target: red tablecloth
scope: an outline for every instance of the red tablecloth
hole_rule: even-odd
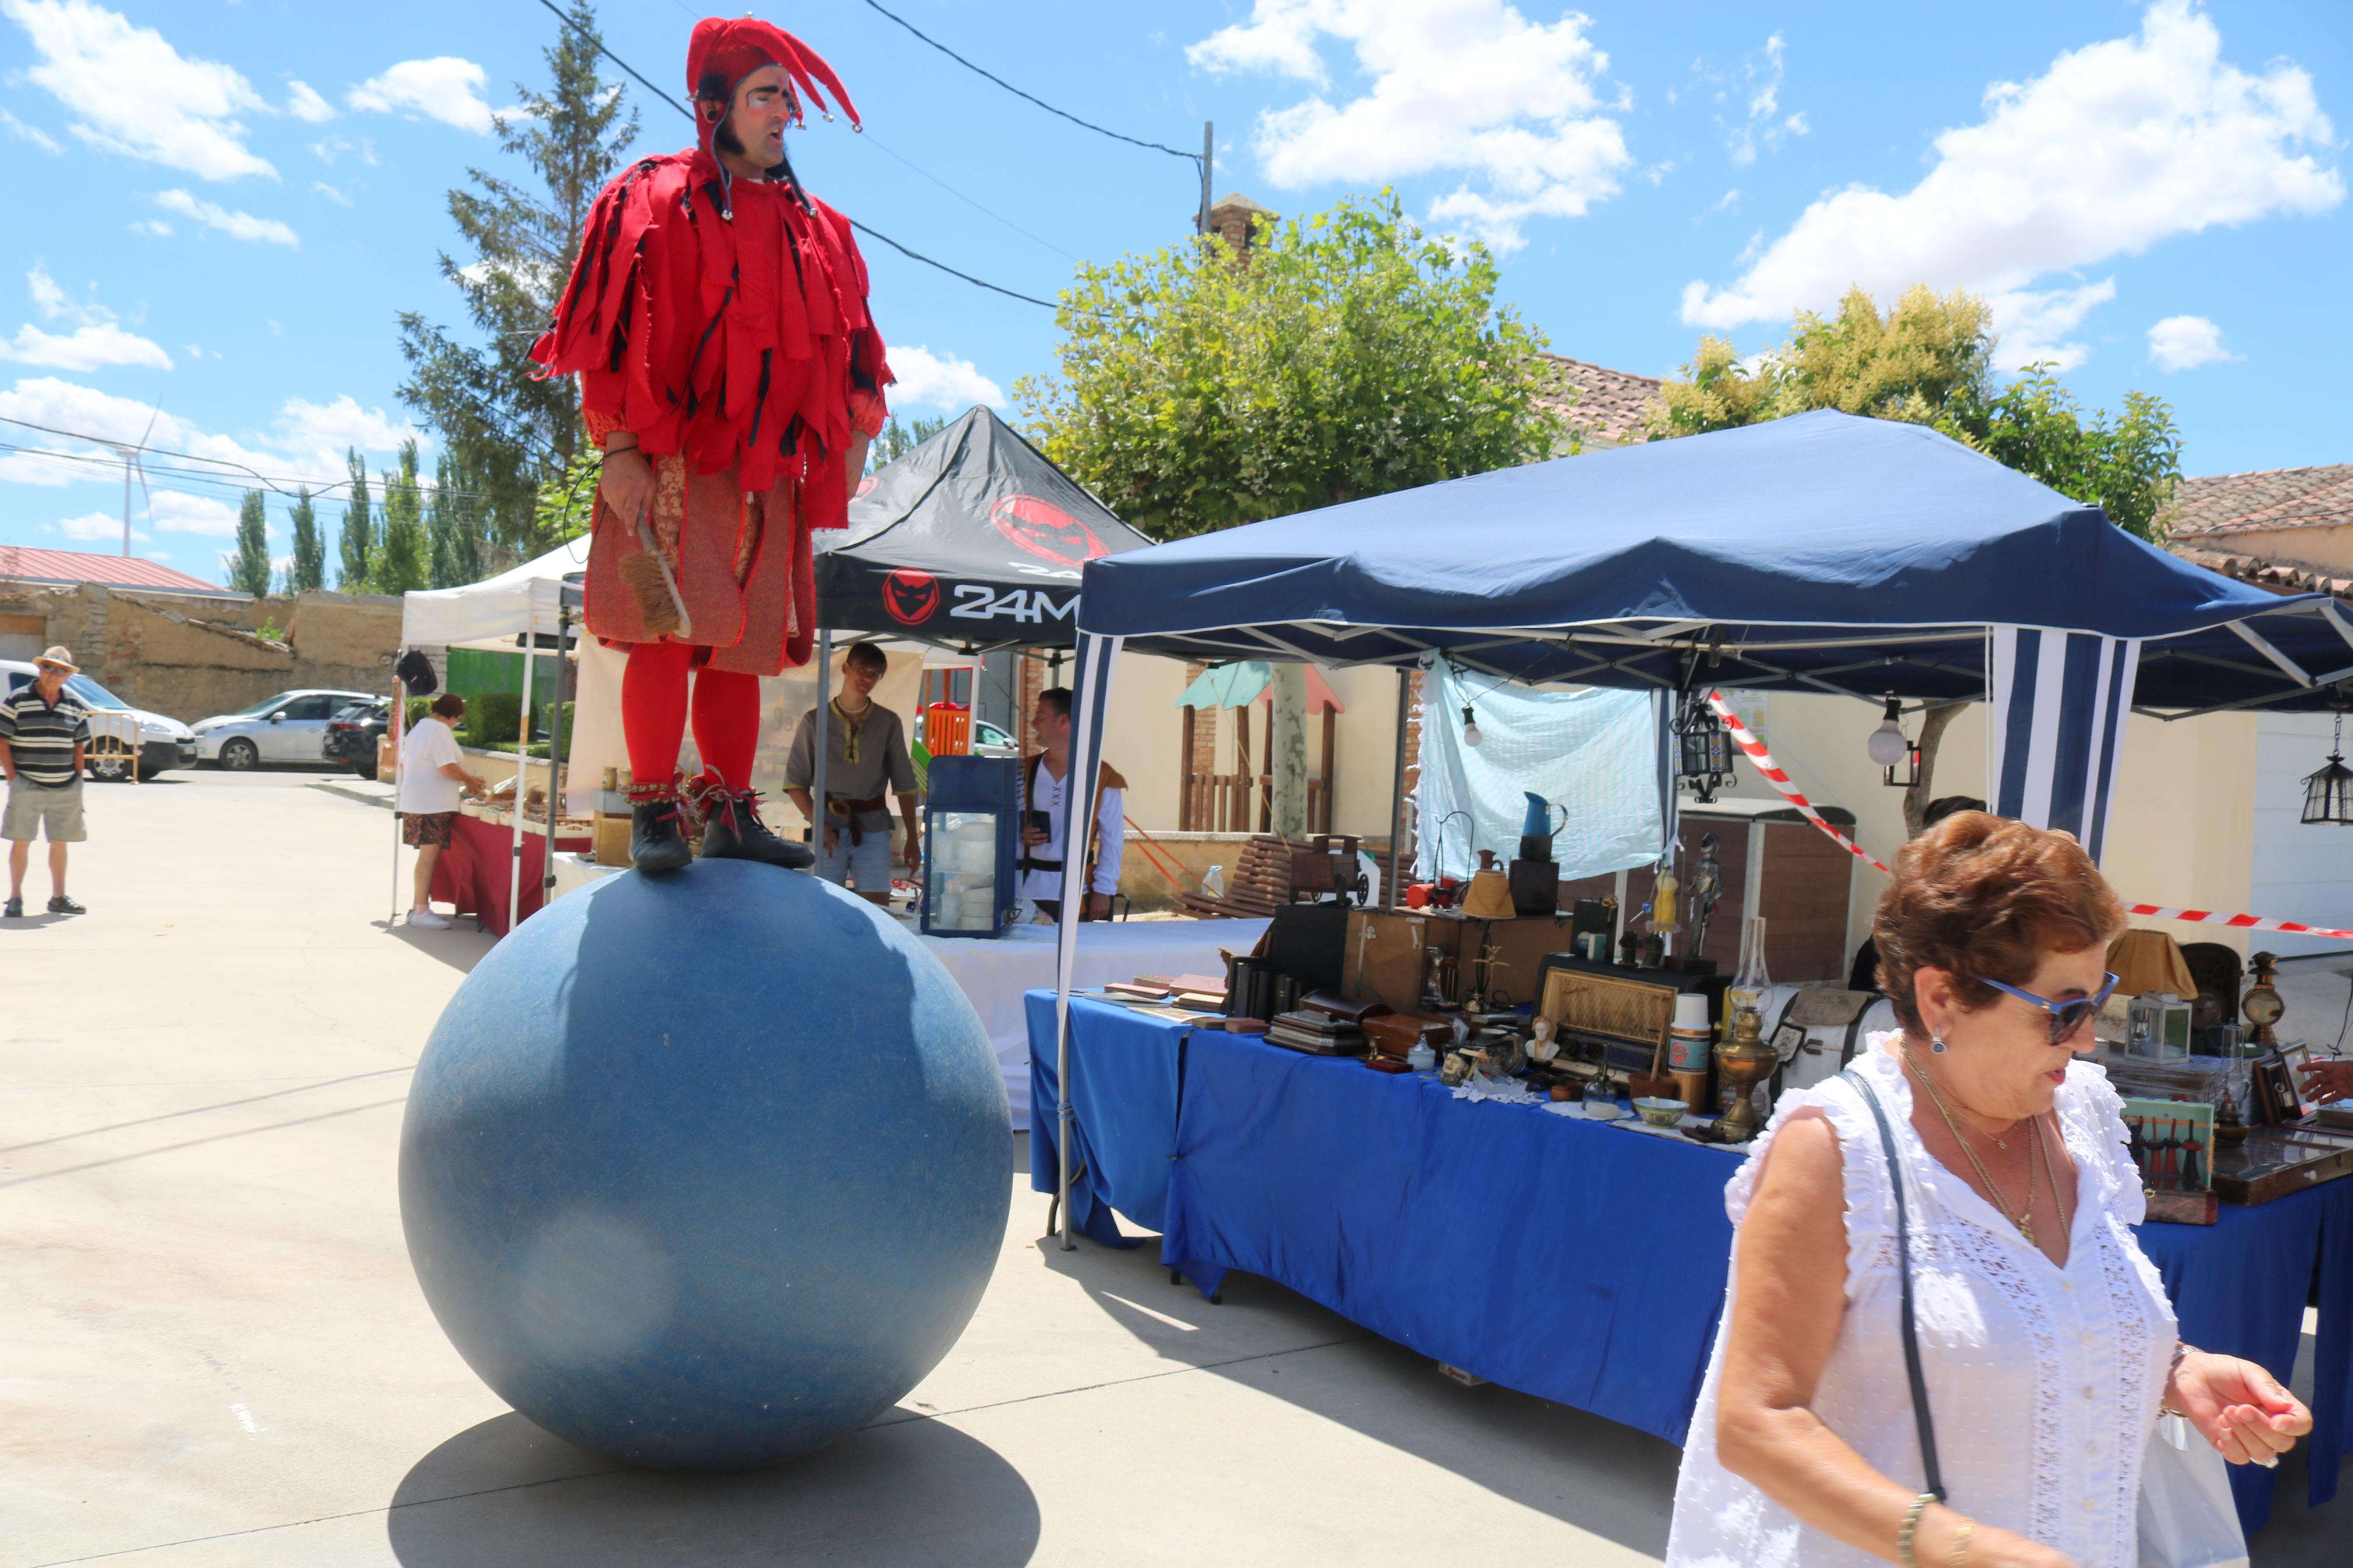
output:
[[[442,850],[435,865],[430,892],[433,900],[454,903],[457,914],[474,914],[485,929],[501,936],[510,929],[509,900],[513,829],[460,813],[455,819],[452,843]],[[527,824],[522,844],[521,917],[526,919],[541,907],[545,853],[544,827]],[[556,841],[559,850],[586,850],[591,846],[588,837],[559,835]]]

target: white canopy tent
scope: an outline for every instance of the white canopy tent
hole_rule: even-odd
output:
[[[575,714],[577,727],[565,736],[565,755],[551,757],[548,832],[551,864],[557,817],[582,789],[557,790],[564,776],[595,778],[604,758],[619,759],[622,750],[618,721],[621,660],[593,639],[578,641],[577,611],[566,609],[565,579],[586,571],[590,541],[585,536],[482,582],[451,589],[414,591],[404,595],[402,643],[405,648],[437,647],[531,653],[551,647],[560,660],[576,647],[582,662]],[[517,789],[509,910],[519,903],[522,804]],[[535,658],[525,658],[522,704],[526,732],[532,710],[532,685]],[[396,691],[390,729],[396,759],[406,712]],[[523,740],[518,736],[517,777],[523,774]]]

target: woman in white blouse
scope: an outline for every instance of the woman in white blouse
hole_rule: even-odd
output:
[[[1725,1311],[1683,1458],[1667,1563],[1697,1567],[1892,1562],[1941,1568],[2133,1568],[2141,1458],[2161,1409],[2180,1412],[2232,1463],[2271,1463],[2310,1426],[2309,1413],[2258,1365],[2181,1346],[2167,1297],[2130,1229],[2144,1209],[2116,1097],[2100,1068],[2071,1058],[2115,979],[2104,972],[2106,944],[2125,925],[2123,908],[2073,838],[1979,813],[1961,813],[1907,845],[1873,921],[1881,984],[1904,1026],[1858,1056],[1853,1068],[1885,1114],[1903,1170],[1918,1346],[1947,1505],[1928,1500],[1901,1329],[1894,1180],[1864,1089],[1842,1079],[1782,1098],[1767,1132],[1726,1188],[1736,1236]]]

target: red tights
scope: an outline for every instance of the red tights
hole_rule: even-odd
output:
[[[689,679],[695,648],[674,643],[632,645],[623,681],[622,716],[633,781],[649,784],[668,781],[676,773],[683,732],[689,718]],[[736,791],[749,787],[758,739],[760,692],[756,675],[705,668],[693,673],[691,710],[692,732],[707,775]]]

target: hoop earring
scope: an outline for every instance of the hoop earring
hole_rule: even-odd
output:
[[[1938,1054],[1945,1054],[1947,1048],[1947,1045],[1939,1034],[1932,1031],[1932,1042],[1931,1046],[1932,1053]]]

